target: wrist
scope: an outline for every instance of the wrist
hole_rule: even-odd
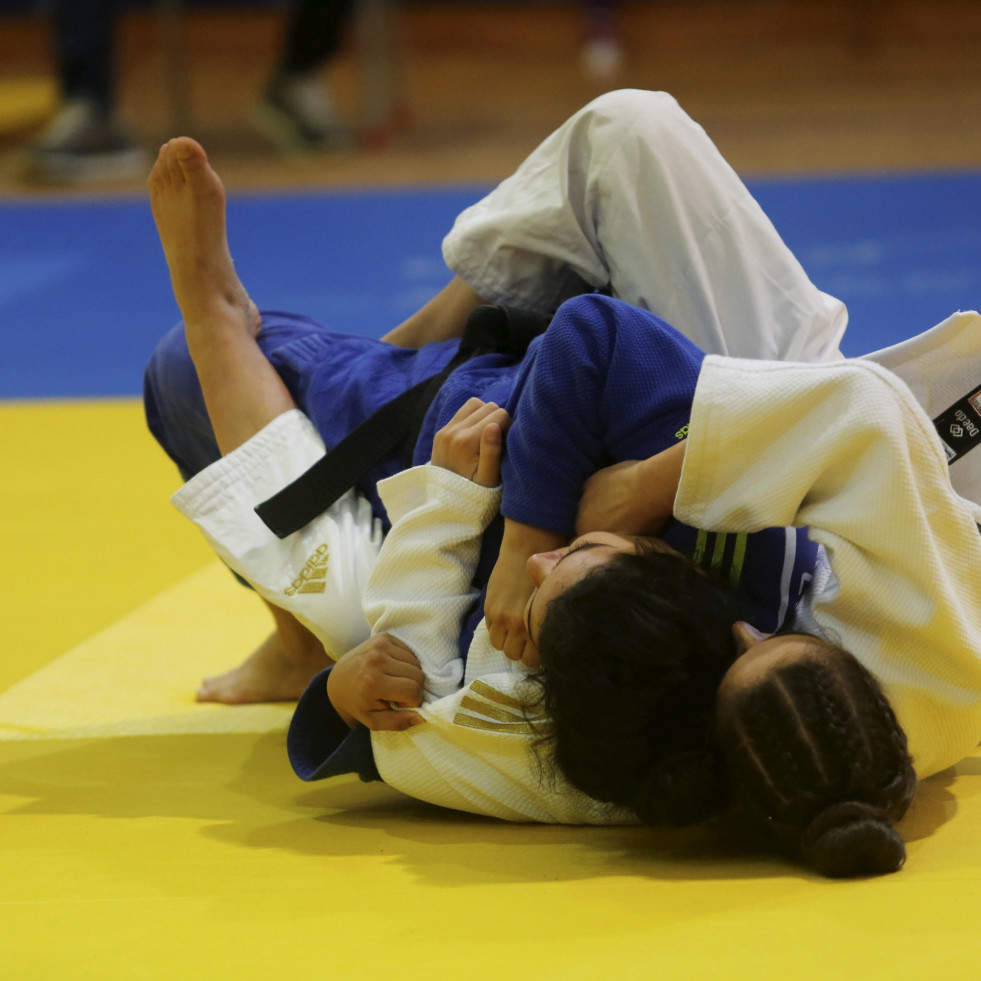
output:
[[[638,501],[646,501],[649,506],[648,518],[662,521],[673,516],[673,509],[685,456],[686,442],[682,440],[667,449],[641,462],[634,475],[635,482],[634,499]]]
[[[344,709],[342,694],[342,674],[338,674],[336,665],[328,674],[326,684],[328,699],[338,715],[347,726],[352,729],[357,725],[357,719]]]

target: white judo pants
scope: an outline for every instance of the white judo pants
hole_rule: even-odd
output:
[[[708,353],[777,360],[819,361],[836,359],[848,316],[842,302],[816,289],[753,197],[704,132],[667,93],[625,90],[605,94],[581,109],[533,151],[512,176],[458,217],[442,246],[447,266],[487,300],[550,313],[569,296],[604,288],[617,298],[656,313]]]

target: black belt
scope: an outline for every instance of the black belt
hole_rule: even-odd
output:
[[[544,332],[551,318],[547,315],[505,306],[483,306],[475,308],[468,318],[457,354],[440,372],[409,389],[381,407],[296,480],[254,509],[260,518],[281,539],[298,530],[327,509],[362,478],[367,471],[389,454],[400,452],[408,466],[426,413],[443,383],[459,365],[481,354],[496,352],[522,357],[533,338]],[[951,464],[981,443],[981,388],[966,394],[933,420]]]
[[[964,396],[935,418],[933,422],[943,444],[948,463],[951,464],[973,449],[981,442],[981,389],[976,389]]]
[[[547,315],[505,306],[482,306],[474,309],[468,318],[457,354],[439,373],[405,391],[377,410],[303,474],[275,495],[254,508],[256,513],[277,537],[284,538],[301,528],[322,513],[359,481],[370,468],[392,453],[401,452],[408,466],[427,411],[443,383],[459,365],[481,354],[497,352],[521,357],[534,337],[545,331],[551,318]]]

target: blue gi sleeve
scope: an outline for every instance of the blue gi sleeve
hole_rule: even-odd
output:
[[[369,730],[360,724],[351,730],[336,711],[327,696],[327,679],[332,667],[319,673],[311,682],[299,700],[290,724],[287,737],[288,756],[295,773],[306,782],[355,772],[365,782],[381,779],[374,762]]]
[[[613,463],[646,458],[685,438],[703,353],[667,323],[652,314],[607,297],[595,294],[574,298],[563,305],[524,363],[508,407],[514,419],[507,438],[507,452],[502,466],[503,484],[502,513],[510,519],[571,537],[583,483],[595,470]],[[772,528],[748,535],[715,534],[671,521],[662,536],[670,545],[726,580],[743,596],[744,617],[762,631],[773,632],[789,624],[801,595],[813,573],[818,548],[804,529]]]
[[[563,303],[548,329],[526,361],[507,406],[514,420],[507,438],[507,452],[504,462],[502,512],[508,519],[571,536],[583,483],[595,470],[614,462],[649,457],[684,437],[703,353],[688,340],[653,314],[596,293]]]

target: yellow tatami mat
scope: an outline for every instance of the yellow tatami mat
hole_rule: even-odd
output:
[[[823,880],[777,858],[733,850],[708,832],[516,826],[438,810],[352,778],[305,786],[290,774],[283,745],[289,706],[238,708],[195,705],[191,695],[200,675],[234,664],[264,636],[267,620],[165,503],[176,479],[141,430],[137,405],[0,405],[3,638],[0,723],[0,976],[18,981],[64,979],[440,979],[902,979],[975,977],[981,958],[981,756],[926,783],[903,830],[910,844],[907,868],[891,878],[841,883]]]
[[[198,704],[193,699],[194,679],[202,673],[211,651],[220,659],[229,652],[250,650],[267,629],[267,615],[249,592],[234,583],[225,567],[215,561],[0,695],[0,740],[97,738],[102,737],[219,732],[277,732],[288,726],[292,705],[257,705],[234,707]],[[235,664],[234,654],[227,664],[218,664],[222,670]]]

